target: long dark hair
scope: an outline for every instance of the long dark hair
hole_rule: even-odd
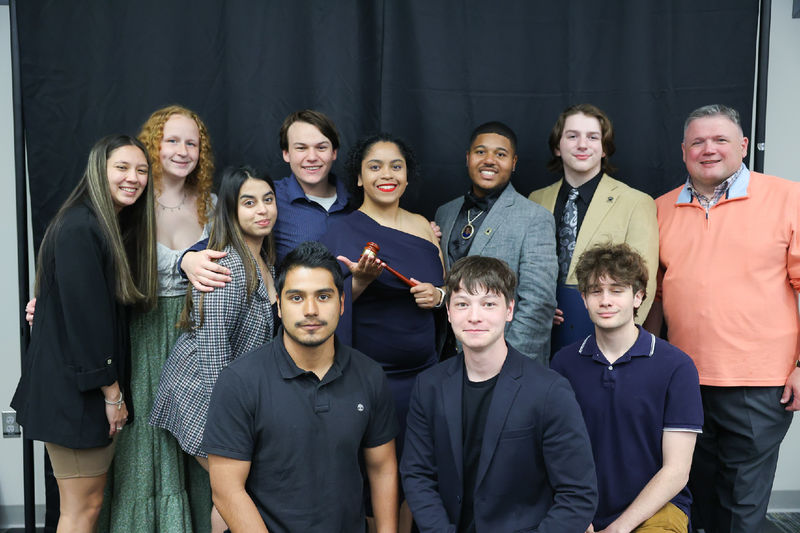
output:
[[[61,230],[66,212],[80,203],[86,203],[95,215],[114,262],[116,276],[115,283],[115,297],[122,304],[137,304],[143,311],[155,305],[158,287],[156,249],[156,238],[152,176],[146,149],[138,140],[127,135],[112,135],[100,139],[91,149],[84,174],[48,226],[39,253],[34,294],[38,296],[40,291],[44,265],[54,256],[55,243]],[[117,214],[109,188],[107,172],[107,162],[113,151],[124,146],[133,146],[141,150],[148,163],[148,180],[141,197],[132,205],[124,208]]]
[[[229,246],[235,250],[242,260],[245,271],[245,279],[248,302],[258,287],[258,264],[247,245],[238,220],[239,195],[242,185],[249,179],[261,180],[267,183],[274,193],[275,187],[272,178],[265,173],[259,174],[249,166],[228,167],[223,170],[216,208],[208,245],[209,249],[222,250]],[[190,286],[187,292],[185,303],[178,326],[185,330],[193,329],[192,315],[196,302],[198,317],[198,328],[203,322],[203,307],[204,293],[200,293],[195,303]],[[269,266],[275,264],[275,247],[272,231],[264,240],[261,250],[261,256]]]

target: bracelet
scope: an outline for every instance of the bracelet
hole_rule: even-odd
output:
[[[121,410],[123,402],[124,402],[124,398],[122,390],[120,390],[120,395],[117,401],[109,401],[108,399],[104,398],[104,400],[105,404],[110,405],[116,405],[118,410]]]
[[[434,309],[435,307],[437,309],[442,307],[443,306],[445,302],[446,294],[445,290],[439,287],[435,287],[440,293],[441,294],[441,298],[438,304],[434,305]]]

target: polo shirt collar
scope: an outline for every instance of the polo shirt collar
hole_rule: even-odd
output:
[[[277,365],[283,379],[287,380],[296,378],[300,376],[308,374],[309,372],[299,368],[289,354],[285,347],[283,340],[283,335],[284,329],[282,325],[279,329],[273,342],[274,349],[277,351],[276,357]],[[338,338],[334,337],[334,348],[335,352],[333,364],[321,381],[321,383],[327,383],[341,376],[349,361],[350,357],[350,351],[339,342]]]
[[[747,197],[747,192],[749,185],[750,171],[742,162],[740,169],[737,171],[739,175],[730,186],[725,196],[726,199],[734,199]],[[679,194],[676,204],[691,203],[693,198],[688,186],[688,184],[684,184]]]
[[[614,363],[615,365],[630,361],[632,357],[653,357],[655,346],[655,336],[638,325],[637,326],[639,333],[637,339],[628,351],[616,361]],[[590,357],[597,362],[606,365],[608,362],[597,345],[596,336],[592,333],[582,343],[578,351],[580,355]]]

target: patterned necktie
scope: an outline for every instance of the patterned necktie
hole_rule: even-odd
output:
[[[566,280],[575,246],[577,234],[577,221],[578,215],[576,201],[579,195],[579,191],[573,187],[569,193],[565,205],[558,236],[559,283],[564,284]]]

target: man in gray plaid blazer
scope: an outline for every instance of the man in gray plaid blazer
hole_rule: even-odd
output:
[[[441,227],[442,237],[441,246],[447,270],[459,257],[478,255],[503,259],[517,275],[518,281],[514,318],[506,328],[506,341],[520,352],[545,364],[549,361],[551,327],[556,303],[555,295],[558,270],[553,216],[545,209],[519,194],[509,181],[517,163],[516,136],[511,128],[501,122],[490,122],[477,127],[472,133],[466,159],[467,168],[472,185],[468,193],[441,206],[436,212],[435,221]]]

